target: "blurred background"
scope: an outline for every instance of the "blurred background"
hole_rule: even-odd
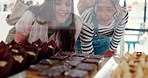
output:
[[[147,4],[147,0],[120,0],[121,7],[122,6],[126,7],[126,8],[129,12],[129,20],[126,26],[125,34],[122,40],[118,49],[118,52],[126,53],[127,51],[132,52],[137,51],[141,51],[148,52],[147,45],[148,47],[148,41],[147,32],[144,31],[148,31],[148,27],[147,20],[148,16]],[[0,41],[5,41],[5,39],[9,31],[13,26],[8,25],[5,20],[6,16],[11,13],[11,9],[12,10],[14,5],[15,5],[16,0],[0,0]],[[21,0],[25,3],[29,5],[41,4],[45,1],[43,0]],[[77,10],[77,6],[78,0],[74,0],[74,3],[75,13],[79,15]]]

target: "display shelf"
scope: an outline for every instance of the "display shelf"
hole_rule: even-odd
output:
[[[111,74],[114,69],[115,71],[115,69],[118,65],[119,62],[121,58],[118,57],[118,56],[114,56],[110,58],[108,58],[102,59],[101,65],[103,63],[105,63],[101,68],[96,74],[93,78],[111,78]],[[10,77],[7,78],[26,78],[26,71],[23,71],[19,73]]]

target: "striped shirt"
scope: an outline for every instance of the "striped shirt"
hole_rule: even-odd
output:
[[[94,34],[94,32],[93,17],[91,13],[91,12],[93,8],[90,8],[86,10],[82,13],[81,18],[83,25],[80,35],[81,45],[82,53],[91,54],[95,52],[93,52],[94,50],[92,43]],[[99,26],[98,30],[98,34],[109,35],[111,36],[111,40],[109,45],[109,49],[107,50],[116,50],[123,34],[124,34],[125,26],[128,21],[128,13],[126,9],[124,8],[122,8],[122,16],[121,20],[117,25],[115,30],[115,26],[114,26],[115,24],[112,24],[112,26],[108,26],[104,27],[100,25]],[[112,22],[114,23],[116,21]]]

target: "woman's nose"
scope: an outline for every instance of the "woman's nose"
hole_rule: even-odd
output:
[[[65,4],[62,4],[61,9],[62,10],[67,10],[67,8]]]
[[[101,14],[102,18],[106,18],[107,16],[106,12],[104,11],[102,11]]]

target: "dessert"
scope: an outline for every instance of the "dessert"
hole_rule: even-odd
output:
[[[95,64],[97,68],[98,71],[100,68],[100,59],[96,59],[88,58],[84,60],[81,62],[86,63]]]
[[[8,48],[0,48],[0,78],[4,78],[9,76],[10,74],[11,69],[13,64],[12,54],[8,52]]]
[[[89,76],[89,78],[91,78],[96,74],[97,70],[96,65],[94,64],[85,63],[81,63],[75,68],[77,69],[84,70],[88,72]]]
[[[46,58],[46,55],[48,51],[48,44],[46,42],[42,44],[38,49],[39,49],[39,54],[38,52],[39,57],[38,55],[38,61],[42,60]]]
[[[50,58],[50,56],[52,56],[56,54],[56,48],[57,48],[56,44],[52,39],[49,43],[48,41],[48,50],[46,56],[46,58]]]
[[[68,62],[68,60],[64,62],[64,65],[72,66],[72,68],[75,68],[80,62],[81,61],[69,60]]]
[[[89,78],[88,73],[87,71],[76,69],[71,69],[67,71],[63,74],[67,77],[64,78]]]
[[[32,44],[28,45],[28,47],[26,49],[27,56],[26,61],[27,61],[26,66],[28,67],[30,65],[38,63],[37,62],[38,53],[39,51],[36,45]]]
[[[9,51],[12,53],[13,59],[13,66],[11,72],[11,74],[14,74],[19,72],[25,69],[26,58],[27,56],[25,49],[20,46],[19,44],[15,44],[15,45],[11,47]]]
[[[113,72],[111,77],[114,78],[148,78],[148,73],[147,75],[148,69],[148,64],[146,58],[146,54],[142,52],[135,52],[132,54],[128,54],[130,53],[125,54],[125,55],[122,59],[118,66]]]

